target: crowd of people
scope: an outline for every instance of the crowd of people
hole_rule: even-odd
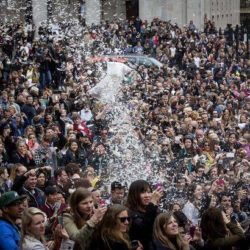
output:
[[[158,19],[148,22],[137,18],[132,21],[109,21],[89,27],[76,22],[63,22],[52,25],[42,24],[36,33],[30,24],[18,23],[1,23],[0,28],[0,201],[1,216],[0,221],[0,249],[70,249],[103,250],[220,249],[249,249],[250,201],[250,76],[249,45],[240,26],[233,29],[229,24],[225,30],[217,30],[212,21],[206,19],[204,31],[197,30],[193,21],[183,27]],[[119,100],[128,108],[131,118],[132,134],[142,149],[144,160],[139,171],[145,174],[145,180],[136,180],[137,172],[133,171],[132,146],[128,142],[127,152],[120,148],[127,130],[125,125],[117,130],[110,123],[116,114],[112,110],[113,103],[103,103],[89,91],[99,83],[105,73],[106,62],[89,59],[105,54],[127,54],[151,56],[160,61],[164,66],[133,65],[134,73],[126,75],[120,91]],[[132,169],[133,178],[125,179],[123,173]],[[114,181],[110,179],[111,175],[117,177]],[[122,61],[130,67],[130,62]]]

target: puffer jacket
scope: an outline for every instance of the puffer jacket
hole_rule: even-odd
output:
[[[0,249],[3,250],[10,250],[8,249],[15,250],[19,250],[20,248],[20,236],[18,228],[15,225],[9,221],[2,218],[0,220]]]

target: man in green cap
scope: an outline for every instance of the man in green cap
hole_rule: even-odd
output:
[[[27,196],[19,196],[17,192],[13,191],[11,191],[4,193],[0,198],[0,208],[2,211],[2,218],[0,218],[0,249],[2,250],[9,249],[16,250],[21,249],[20,246],[20,234],[18,229],[16,225],[15,226],[16,219],[21,218],[24,208],[23,202],[26,197]]]

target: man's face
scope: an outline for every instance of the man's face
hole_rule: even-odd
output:
[[[37,177],[35,176],[30,175],[26,181],[26,187],[31,188],[29,189],[34,189],[36,187],[37,183]]]
[[[226,209],[230,208],[232,204],[231,203],[231,197],[227,196],[223,196],[221,202],[222,207]]]
[[[30,104],[30,106],[33,102],[33,98],[32,97],[28,97],[27,100],[27,104]]]
[[[19,218],[21,218],[22,214],[24,210],[24,205],[23,201],[18,201],[12,204],[7,207],[3,208],[3,212],[14,221]]]
[[[116,188],[115,190],[111,191],[111,198],[113,203],[116,204],[121,204],[121,203],[123,199],[125,194],[125,190],[122,188],[120,189]]]
[[[49,194],[47,197],[47,201],[51,204],[55,204],[57,202],[58,198],[58,193],[53,193],[55,194]]]

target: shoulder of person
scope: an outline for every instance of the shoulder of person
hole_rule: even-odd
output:
[[[24,241],[22,247],[23,250],[47,250],[47,249],[42,242],[31,236],[26,235],[24,238]]]
[[[3,232],[7,230],[11,230],[11,231],[15,230],[13,231],[18,231],[16,226],[7,220],[3,218],[0,218],[0,235],[1,237],[1,232]]]
[[[170,248],[166,247],[158,240],[153,240],[150,244],[149,250],[171,250]]]
[[[63,213],[63,218],[69,220],[74,220],[73,217],[74,216],[70,213]]]

